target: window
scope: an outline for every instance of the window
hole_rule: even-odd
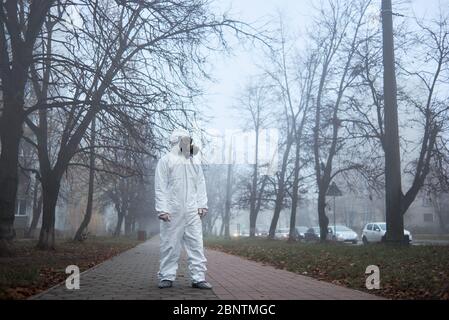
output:
[[[368,230],[372,231],[372,224],[368,224],[367,229]]]
[[[28,213],[26,211],[27,207],[27,203],[26,200],[18,200],[16,204],[16,215],[20,216],[24,216]]]
[[[423,207],[431,207],[432,205],[432,200],[430,196],[428,195],[424,197],[423,198]]]
[[[379,232],[377,231],[381,231],[378,225],[374,225],[373,228],[373,230]]]
[[[431,214],[424,214],[424,222],[428,222],[429,223],[434,222],[434,218],[433,214],[429,213]]]

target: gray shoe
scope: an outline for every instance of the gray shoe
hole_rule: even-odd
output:
[[[172,286],[172,281],[168,280],[164,280],[160,281],[158,286],[160,289],[171,288]]]
[[[206,281],[203,281],[199,282],[194,282],[192,283],[192,287],[195,288],[201,289],[210,290],[212,289],[212,285]]]

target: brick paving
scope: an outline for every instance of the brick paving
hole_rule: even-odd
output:
[[[239,257],[215,251],[207,250],[208,266],[208,277],[210,281],[214,286],[214,291],[220,299],[235,300],[373,300],[382,298],[362,292],[350,289],[283,270],[252,261]]]
[[[38,300],[124,300],[215,300],[219,299],[230,300],[313,300],[322,299],[326,300],[347,299],[363,300],[380,299],[379,297],[362,292],[345,288],[251,261],[238,257],[212,250],[205,250],[208,261],[207,279],[214,287],[213,291],[194,289],[190,287],[186,258],[183,253],[178,271],[178,276],[173,288],[161,290],[157,288],[157,272],[159,264],[159,237],[154,237],[146,242],[80,274],[80,290],[68,290],[63,283],[31,298]]]

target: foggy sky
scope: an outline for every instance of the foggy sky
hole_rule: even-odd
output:
[[[250,76],[260,73],[255,65],[258,55],[257,50],[249,50],[236,45],[230,58],[224,55],[216,55],[212,60],[213,64],[212,77],[216,79],[215,83],[205,83],[205,89],[206,93],[203,110],[208,117],[213,117],[212,121],[208,122],[208,127],[221,130],[238,128],[241,124],[235,110],[230,107],[236,104],[236,99]],[[257,26],[269,20],[273,20],[281,14],[285,19],[285,24],[291,28],[294,34],[300,35],[308,25],[308,17],[311,13],[309,0],[216,0],[217,10],[229,10],[233,17],[246,22],[254,22]],[[400,13],[409,16],[415,15],[420,18],[424,18],[438,11],[439,5],[449,6],[449,0],[411,0],[409,6],[402,8]],[[411,19],[407,18],[395,17],[395,19]],[[379,11],[381,1],[379,0]]]

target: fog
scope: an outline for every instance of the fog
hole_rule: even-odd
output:
[[[154,202],[154,171],[158,161],[170,148],[168,139],[173,129],[183,127],[189,131],[200,151],[195,157],[201,160],[206,178],[210,212],[202,224],[206,236],[263,235],[273,238],[279,229],[288,229],[292,238],[296,226],[325,228],[334,224],[344,225],[359,233],[368,222],[387,220],[385,201],[385,146],[390,137],[385,134],[382,25],[379,1],[296,1],[292,0],[246,1],[223,0],[189,10],[181,6],[175,10],[169,6],[134,9],[105,5],[101,20],[93,20],[89,5],[82,9],[68,4],[52,24],[45,25],[35,44],[36,60],[24,71],[29,79],[11,90],[23,93],[24,122],[6,112],[10,95],[3,93],[5,109],[0,109],[3,129],[1,159],[13,159],[17,153],[18,162],[2,160],[2,170],[17,173],[18,182],[4,184],[6,227],[12,233],[11,222],[20,236],[39,237],[43,247],[49,246],[52,236],[82,239],[94,235],[135,235],[141,230],[153,235],[160,229]],[[449,199],[448,100],[448,34],[449,1],[397,1],[393,10],[400,143],[402,194],[405,227],[417,233],[447,233],[449,225]],[[334,183],[343,194],[334,198],[329,192]],[[45,65],[46,56],[53,57],[50,65]],[[46,36],[54,40],[53,46],[46,42]],[[118,21],[135,21],[123,25]]]

